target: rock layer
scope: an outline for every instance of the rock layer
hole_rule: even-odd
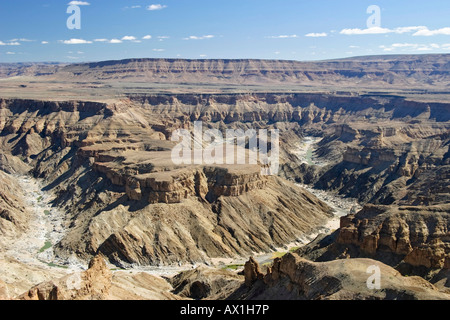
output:
[[[450,230],[450,207],[404,207],[394,208],[368,205],[361,211],[355,215],[350,215],[341,219],[341,226],[337,240],[338,244],[358,246],[363,254],[374,256],[383,252],[389,253],[403,257],[404,262],[414,267],[422,266],[430,270],[435,269],[448,269],[450,265],[450,244],[449,240]]]

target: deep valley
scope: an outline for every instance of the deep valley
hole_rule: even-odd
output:
[[[450,299],[450,148],[449,55],[371,57],[304,63],[287,61],[142,59],[67,65],[55,64],[0,64],[0,299],[211,299]],[[263,164],[175,164],[171,157],[176,143],[170,139],[177,130],[193,131],[194,121],[201,121],[211,130],[276,130],[280,132],[279,174],[262,175]],[[384,286],[374,291],[366,286],[368,268],[374,265],[380,268]]]

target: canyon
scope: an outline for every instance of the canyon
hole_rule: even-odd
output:
[[[289,61],[140,59],[68,65],[49,64],[0,65],[0,229],[1,257],[0,298],[39,299],[243,299],[449,299],[450,221],[450,105],[446,99],[448,86],[448,55],[370,57],[307,63]],[[193,130],[195,121],[202,121],[209,129],[280,130],[279,175],[262,175],[260,164],[174,164],[171,155],[176,143],[170,139],[178,129]],[[339,228],[301,247],[289,250],[288,245],[318,232],[337,215],[333,207],[298,184],[358,203],[341,217]],[[375,263],[390,280],[381,291],[371,292],[366,286],[366,269]],[[260,266],[253,258],[235,272],[216,261],[236,261],[277,252],[282,247],[286,254]],[[170,277],[144,271],[150,267],[174,269]],[[13,245],[24,236],[23,247],[33,248],[34,253]],[[80,282],[76,287],[67,284],[75,278]],[[130,275],[120,270],[137,270]]]

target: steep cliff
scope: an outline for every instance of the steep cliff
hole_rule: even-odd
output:
[[[334,234],[317,240],[297,252],[302,255],[316,261],[328,261],[334,259],[368,257],[381,261],[397,269],[405,275],[419,275],[433,282],[438,282],[445,279],[442,285],[448,287],[450,284],[448,280],[450,255],[449,234],[450,227],[449,222],[449,216],[450,208],[446,205],[424,207],[412,206],[404,207],[367,205],[359,212],[341,218],[341,226]]]
[[[20,187],[12,176],[0,171],[0,243],[6,238],[17,238],[29,227],[28,223],[31,215],[30,208],[27,207],[24,195],[21,191]],[[3,245],[0,250],[2,252]]]
[[[438,87],[445,88],[449,80],[448,55],[393,55],[389,56],[378,56],[358,57],[346,59],[311,62],[277,60],[233,59],[202,59],[198,60],[176,59],[132,59],[75,64],[0,64],[0,77],[23,76],[33,76],[41,80],[45,78],[76,81],[139,81],[171,83],[193,83],[197,85],[203,83],[230,84],[269,84],[273,86],[280,86],[290,84],[297,84],[323,86],[339,86],[344,87],[349,84],[364,87],[412,87],[419,89]]]

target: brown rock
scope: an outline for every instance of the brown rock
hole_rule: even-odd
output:
[[[86,271],[69,275],[57,280],[43,283],[34,287],[18,298],[22,300],[103,300],[107,298],[112,284],[112,275],[105,262],[101,256],[97,256],[92,259],[89,265],[89,269]]]
[[[419,277],[403,277],[399,272],[388,266],[377,261],[369,259],[354,259],[338,260],[327,262],[312,262],[292,253],[289,253],[276,261],[265,277],[264,285],[261,283],[250,285],[249,288],[237,290],[229,299],[270,300],[366,300],[437,300],[450,300],[450,295],[440,291],[430,283]],[[374,267],[379,268],[380,273],[380,288],[370,288],[367,283],[369,279],[374,273],[370,270]],[[255,263],[250,261],[249,266],[249,274],[254,278],[255,274],[251,272]],[[258,286],[253,291],[254,286]]]
[[[169,280],[173,287],[172,293],[184,298],[211,300],[223,299],[240,287],[244,279],[243,277],[233,272],[204,266],[201,266],[193,270],[182,272]]]
[[[341,218],[341,226],[336,242],[342,245],[356,245],[363,252],[371,256],[378,254],[391,254],[402,256],[405,262],[413,266],[423,266],[430,269],[439,269],[446,268],[446,260],[450,255],[450,246],[446,240],[450,226],[449,206],[411,207],[394,207],[368,205],[355,216],[349,216]]]
[[[245,284],[249,287],[250,287],[258,280],[262,280],[264,276],[260,270],[260,268],[259,264],[255,261],[253,257],[252,257],[245,263],[244,272],[245,280]]]
[[[7,285],[7,284],[0,280],[0,300],[7,300],[11,299]]]

